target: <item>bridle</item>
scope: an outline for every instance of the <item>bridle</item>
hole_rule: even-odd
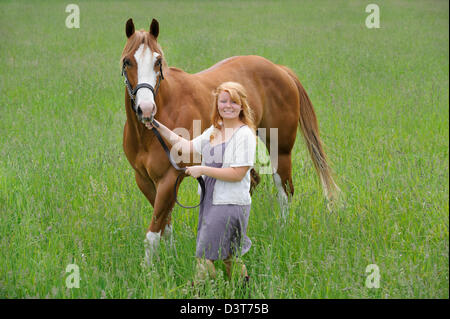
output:
[[[139,111],[137,107],[135,102],[136,100],[136,95],[139,89],[144,88],[148,88],[152,92],[154,99],[155,102],[156,100],[156,96],[158,92],[159,88],[161,82],[164,78],[162,70],[162,62],[159,63],[160,69],[158,79],[156,84],[157,84],[155,89],[151,84],[147,83],[138,83],[134,89],[132,87],[128,79],[128,78],[126,70],[126,64],[124,61],[122,68],[122,76],[124,76],[124,81],[130,98],[133,111],[139,116]],[[153,122],[153,114],[150,120]]]
[[[168,157],[170,163],[176,170],[181,172],[177,177],[174,187],[174,197],[177,204],[184,208],[195,208],[202,204],[206,193],[205,190],[205,183],[201,175],[196,179],[200,185],[201,189],[201,196],[200,203],[195,206],[185,206],[180,203],[177,199],[177,188],[178,182],[181,176],[185,174],[186,167],[179,167],[174,161],[166,144],[162,138],[156,127],[159,127],[159,125],[154,119],[155,112],[150,116],[150,121],[152,125],[152,130],[158,139]],[[138,83],[134,89],[132,87],[128,79],[125,61],[122,68],[122,76],[124,76],[124,81],[131,101],[131,105],[133,110],[139,118],[140,117],[139,110],[136,105],[135,101],[138,90],[142,88],[146,88],[150,89],[153,94],[154,100],[156,102],[156,96],[158,92],[161,82],[164,78],[162,70],[162,61],[159,65],[160,69],[156,87],[155,89],[151,84],[147,83]]]

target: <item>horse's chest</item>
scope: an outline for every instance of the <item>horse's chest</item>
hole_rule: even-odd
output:
[[[156,148],[152,144],[145,147],[139,143],[135,140],[125,137],[123,145],[125,154],[131,166],[143,176],[148,176],[155,180],[163,174],[164,160],[164,154],[160,154],[161,152]]]
[[[167,169],[167,160],[165,160],[165,154],[156,148],[152,147],[148,148],[139,148],[141,149],[128,148],[124,145],[125,152],[128,160],[133,168],[137,171],[143,176],[149,176],[152,180],[156,181],[162,177]]]

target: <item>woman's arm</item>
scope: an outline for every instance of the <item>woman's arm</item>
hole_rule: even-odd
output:
[[[172,131],[164,125],[155,119],[154,120],[159,126],[160,127],[153,126],[149,123],[146,124],[147,128],[152,129],[150,128],[155,127],[162,136],[174,147],[176,152],[180,151],[180,150],[184,153],[190,153],[193,151],[192,140],[188,140],[178,135]]]
[[[201,175],[205,175],[228,182],[239,182],[244,178],[249,168],[253,165],[255,157],[256,147],[256,140],[254,135],[250,133],[247,138],[241,138],[241,141],[237,143],[237,148],[233,156],[231,167],[222,168],[218,168],[206,166],[192,166],[188,167],[185,173],[195,178],[199,177]]]
[[[219,168],[204,166],[203,167],[203,174],[214,178],[229,182],[238,182],[242,180],[245,176],[250,166],[235,167]]]
[[[204,166],[190,166],[192,167],[187,167],[186,174],[194,177],[195,179],[201,175],[206,175],[218,179],[229,182],[238,182],[242,180],[245,176],[250,166],[232,167],[223,168],[219,168]]]

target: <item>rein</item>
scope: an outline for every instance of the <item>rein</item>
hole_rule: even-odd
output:
[[[171,164],[176,170],[181,172],[177,177],[175,183],[173,192],[176,203],[180,206],[184,208],[195,208],[201,205],[204,199],[205,195],[205,183],[201,175],[196,179],[200,185],[201,189],[201,196],[200,203],[195,206],[185,206],[180,203],[177,199],[177,188],[178,182],[181,176],[185,174],[186,167],[179,167],[174,161],[166,144],[162,138],[156,127],[160,127],[158,123],[154,121],[154,115],[152,114],[150,121],[153,127],[151,129],[158,139],[164,150]],[[135,102],[137,91],[142,88],[146,88],[150,89],[153,94],[155,102],[156,100],[156,96],[161,82],[164,78],[162,71],[162,64],[160,64],[160,70],[157,85],[155,90],[153,86],[148,83],[140,83],[133,89],[128,79],[127,73],[125,69],[126,65],[124,63],[122,70],[122,76],[124,76],[124,82],[126,86],[131,102],[132,108],[135,113],[139,118],[139,110],[136,106]]]

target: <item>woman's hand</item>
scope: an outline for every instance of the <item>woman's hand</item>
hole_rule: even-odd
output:
[[[148,129],[152,129],[152,128],[157,126],[152,125],[152,122],[146,122],[145,125]],[[153,121],[157,123],[158,124],[159,124],[154,118]]]
[[[202,175],[204,175],[203,172],[203,166],[187,166],[185,172],[186,175],[189,175],[195,178],[197,178]]]

